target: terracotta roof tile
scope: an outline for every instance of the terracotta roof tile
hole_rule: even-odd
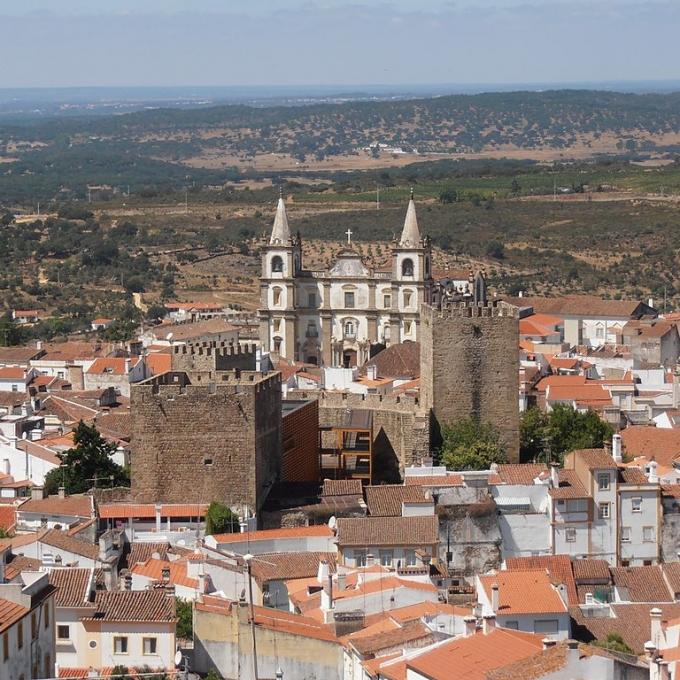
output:
[[[18,621],[29,614],[29,609],[13,602],[0,598],[0,633],[8,629]]]
[[[176,323],[169,323],[153,327],[149,330],[158,339],[165,340],[168,334],[172,332],[174,341],[184,341],[208,335],[238,331],[237,327],[231,324],[222,318],[215,318],[196,322]]]
[[[486,593],[487,598],[491,601],[492,585],[496,583],[499,587],[499,615],[531,614],[542,613],[562,613],[567,611],[567,607],[557,591],[551,583],[547,570],[505,571],[479,577],[480,582]]]
[[[670,592],[662,573],[661,566],[653,566],[629,567],[612,567],[611,571],[613,583],[621,594],[621,599],[633,602],[672,602],[674,598]]]
[[[335,574],[336,568],[336,554],[328,552],[301,552],[299,553],[267,553],[258,555],[253,561],[251,568],[253,576],[261,583],[276,580],[283,580],[314,577],[318,572],[319,564],[322,560],[328,563],[330,572]]]
[[[363,496],[363,486],[361,480],[357,479],[351,479],[343,480],[325,479],[323,483],[322,496],[341,496],[345,495],[356,496]]]
[[[42,565],[40,560],[24,556],[25,555],[15,555],[10,562],[6,564],[5,572],[5,576],[8,581],[11,581],[18,577],[22,571],[39,571]]]
[[[369,515],[374,516],[386,516],[401,517],[403,503],[433,503],[432,497],[420,486],[408,485],[382,485],[378,486],[365,486],[366,503]]]
[[[52,529],[47,531],[38,539],[40,543],[84,557],[94,560],[98,559],[99,551],[98,546],[92,544],[72,536],[69,536],[66,532],[56,529]]]
[[[506,565],[508,571],[521,571],[541,569],[547,570],[553,585],[562,584],[566,586],[569,602],[571,604],[578,602],[578,597],[576,589],[576,584],[572,569],[572,563],[570,557],[566,555],[547,556],[507,558]]]
[[[649,482],[645,474],[639,468],[631,467],[630,467],[619,470],[619,483],[637,485],[641,485],[648,484]]]
[[[436,647],[431,651],[406,661],[406,666],[431,680],[450,680],[455,668],[455,677],[461,680],[485,680],[488,672],[505,665],[534,655],[542,650],[541,635],[496,628],[486,635],[480,633],[467,637],[459,637]]]
[[[643,457],[649,460],[653,458],[660,464],[670,468],[674,460],[680,456],[680,429],[670,428],[660,428],[648,426],[630,426],[621,432],[624,450],[629,457]]]
[[[2,505],[0,508],[0,528],[7,533],[14,531],[16,523],[16,506],[12,505]],[[1,483],[0,486],[4,486]]]
[[[108,503],[108,504],[99,504],[98,511],[100,518],[104,519],[155,518],[155,504]],[[190,517],[204,517],[207,511],[208,504],[163,504],[161,507],[161,517],[167,518]]]
[[[588,318],[599,317],[631,318],[638,315],[647,306],[636,300],[609,300],[590,295],[570,295],[568,296],[551,298],[537,297],[508,298],[509,302],[521,307],[531,306],[536,313],[560,316],[580,316]]]
[[[164,590],[149,590],[145,591],[95,591],[95,611],[90,620],[124,622],[171,622],[176,621],[174,598],[169,597]]]
[[[542,464],[498,464],[497,471],[503,483],[513,485],[532,485],[537,477],[546,476],[549,472],[546,466]]]
[[[416,378],[420,376],[420,343],[407,341],[391,345],[374,356],[362,369],[362,373],[365,373],[367,366],[375,365],[377,369],[378,376],[384,378]]]
[[[91,496],[87,495],[75,495],[62,498],[58,496],[53,495],[43,499],[29,500],[22,504],[18,510],[21,513],[32,513],[46,515],[56,514],[61,515],[85,518],[90,518],[93,514],[93,501]]]
[[[581,483],[575,471],[563,469],[559,471],[559,487],[550,489],[549,493],[552,498],[558,499],[585,498],[589,497],[588,493]]]
[[[13,346],[9,347],[0,347],[0,364],[9,364],[28,365],[29,360],[36,358],[42,354],[44,350],[39,350],[35,347],[21,346]]]
[[[669,587],[671,593],[675,599],[680,599],[680,562],[674,561],[676,562],[668,562],[661,565],[663,574],[666,582]]]
[[[172,367],[172,359],[171,355],[163,353],[150,353],[145,357],[145,362],[152,375],[158,375],[170,371]]]
[[[146,561],[132,565],[130,569],[132,573],[151,579],[153,581],[163,581],[163,570],[169,570],[169,578],[168,582],[172,584],[196,589],[199,585],[199,581],[197,578],[189,577],[187,573],[187,562],[184,560],[177,560],[169,561],[151,558]]]
[[[388,630],[376,633],[374,635],[359,637],[351,641],[351,646],[355,648],[357,652],[363,656],[375,654],[383,650],[400,646],[407,647],[409,643],[418,642],[420,646],[426,644],[428,639],[433,639],[433,632],[424,624],[419,621],[409,622],[402,626],[398,626],[392,630]]]
[[[90,599],[90,591],[93,590],[93,570],[81,568],[52,568],[49,574],[49,582],[58,589],[55,598],[55,604],[59,607],[81,607],[92,606]]]
[[[606,560],[586,559],[580,559],[573,562],[573,569],[575,581],[579,584],[603,584],[610,583],[612,579],[608,562]]]
[[[406,475],[404,482],[407,485],[435,487],[464,486],[464,481],[462,475],[448,474],[446,475]]]
[[[396,545],[424,547],[437,544],[439,540],[438,531],[438,520],[436,516],[414,517],[377,517],[355,518],[341,518],[337,520],[338,538],[338,546],[375,546],[382,545],[389,546]]]
[[[212,535],[217,543],[234,543],[246,540],[252,541],[293,538],[312,536],[315,537],[333,537],[333,532],[326,524],[303,527],[297,527],[254,531],[248,532],[248,536],[244,533],[218,534]]]
[[[617,465],[612,456],[603,449],[596,449],[581,449],[573,451],[568,454],[568,458],[572,459],[578,457],[579,460],[584,461],[589,469],[616,469]]]
[[[130,544],[130,551],[127,557],[127,563],[129,568],[139,562],[144,562],[151,558],[154,553],[158,554],[159,558],[165,560],[170,546],[167,542],[157,543],[144,543],[134,542]]]

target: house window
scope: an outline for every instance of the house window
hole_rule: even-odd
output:
[[[599,325],[596,328],[596,338],[599,339],[604,339],[604,327]]]
[[[344,292],[344,304],[345,308],[350,309],[355,307],[355,292]]]
[[[644,526],[643,529],[643,542],[655,542],[655,528],[652,526]]]
[[[410,291],[404,291],[403,295],[404,307],[408,309],[411,305],[412,299],[412,292]]]
[[[507,620],[503,625],[503,627],[509,629],[514,630],[518,630],[518,621],[516,620]]]
[[[569,513],[586,512],[587,508],[587,503],[586,499],[574,499],[567,501],[567,512]]]
[[[271,261],[271,271],[274,273],[283,273],[283,259],[279,256],[274,256]]]
[[[380,562],[381,566],[391,567],[393,563],[394,556],[392,550],[380,550],[379,552]]]
[[[608,519],[610,516],[610,503],[599,503],[598,509],[599,511],[599,519]]]
[[[637,498],[633,498],[631,499],[632,507],[632,512],[640,513],[642,509],[642,498],[638,497]]]
[[[356,334],[356,329],[354,321],[346,321],[344,325],[344,336],[347,338],[354,338]]]
[[[282,289],[278,287],[274,287],[272,290],[273,301],[273,305],[278,307],[281,303],[281,297]]]
[[[623,543],[630,543],[631,541],[631,528],[629,527],[621,527],[621,532],[620,536],[622,544]]]
[[[57,640],[70,640],[70,629],[69,625],[57,625]]]
[[[411,566],[416,566],[416,555],[415,550],[409,549],[405,551],[405,560],[406,566],[413,567]]]
[[[414,274],[414,264],[412,259],[408,258],[403,260],[402,265],[402,276],[407,277],[412,277]]]
[[[114,637],[114,654],[128,654],[128,637]]]
[[[157,639],[154,637],[150,637],[146,638],[143,638],[143,651],[144,655],[155,655],[157,646]]]
[[[18,392],[18,386],[16,384],[12,384],[12,392]]]
[[[604,491],[609,490],[610,486],[610,477],[608,473],[598,474],[598,487],[600,491]]]
[[[548,620],[538,620],[534,621],[534,632],[540,634],[557,634],[559,627],[558,620],[554,619],[550,619]]]
[[[317,297],[316,292],[309,292],[308,297],[308,306],[311,308],[316,308],[317,306]]]
[[[386,310],[391,308],[391,294],[385,294],[383,297],[383,306]]]
[[[367,559],[367,551],[364,549],[354,550],[354,559],[356,567],[365,567]]]
[[[569,527],[565,529],[565,538],[566,542],[576,542],[576,529],[572,527]]]

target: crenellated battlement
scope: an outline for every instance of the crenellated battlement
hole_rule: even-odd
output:
[[[220,356],[231,357],[256,355],[257,346],[253,343],[241,344],[230,341],[205,341],[197,343],[176,344],[172,346],[173,355],[210,356]]]
[[[429,319],[472,318],[484,318],[501,317],[520,318],[520,308],[501,300],[492,300],[484,303],[480,302],[475,304],[473,301],[455,301],[449,302],[443,299],[438,307],[433,307],[427,304],[423,304],[421,308],[421,314]]]
[[[208,395],[222,393],[243,393],[244,388],[253,388],[256,393],[261,391],[274,389],[280,391],[281,387],[280,374],[275,372],[242,371],[238,369],[226,371],[194,371],[190,373],[182,371],[171,371],[138,383],[133,386],[133,391],[140,396],[143,392],[149,395],[170,397],[188,394],[199,395]]]
[[[384,410],[389,410],[413,413],[419,410],[419,398],[409,395],[390,395],[360,394],[347,392],[327,391],[322,390],[318,391],[290,390],[286,393],[290,399],[318,399],[320,407],[334,408]]]
[[[231,342],[204,341],[173,346],[172,367],[174,371],[186,371],[191,373],[209,371],[226,371],[237,369],[242,371],[255,370],[257,361],[257,346],[253,344],[242,344]]]

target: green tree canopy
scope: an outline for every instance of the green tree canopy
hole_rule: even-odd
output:
[[[615,632],[610,632],[605,639],[600,639],[593,642],[592,644],[599,647],[618,652],[634,655],[633,650],[628,646],[619,633]]]
[[[522,414],[520,425],[520,441],[522,460],[552,459],[558,462],[562,461],[564,454],[574,450],[588,448],[602,448],[605,442],[610,440],[614,432],[613,427],[601,420],[597,413],[591,410],[580,412],[569,405],[556,404],[550,413],[545,413],[536,408],[530,408]]]
[[[54,494],[63,483],[68,494],[83,493],[95,486],[95,478],[99,485],[108,487],[121,486],[129,486],[130,481],[128,472],[112,460],[116,445],[105,440],[94,425],[87,425],[81,420],[74,432],[74,447],[57,454],[61,461],[61,466],[49,472],[45,478],[45,492]]]
[[[178,597],[175,598],[176,606],[176,613],[178,620],[176,632],[177,638],[188,640],[193,639],[193,615],[192,602]]]
[[[480,423],[473,419],[464,419],[452,425],[445,426],[442,431],[443,441],[440,453],[441,463],[451,470],[473,470],[488,469],[492,463],[503,463],[507,461],[507,454],[497,429],[489,423]]]
[[[206,515],[206,535],[226,533],[236,533],[239,529],[239,518],[233,513],[229,507],[221,503],[213,501],[209,506]]]

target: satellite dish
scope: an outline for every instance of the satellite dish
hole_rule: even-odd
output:
[[[331,530],[335,529],[337,525],[337,521],[335,516],[334,515],[330,517],[328,522],[328,526]]]
[[[182,654],[180,650],[178,650],[174,656],[174,660],[175,666],[180,666],[182,662]]]

